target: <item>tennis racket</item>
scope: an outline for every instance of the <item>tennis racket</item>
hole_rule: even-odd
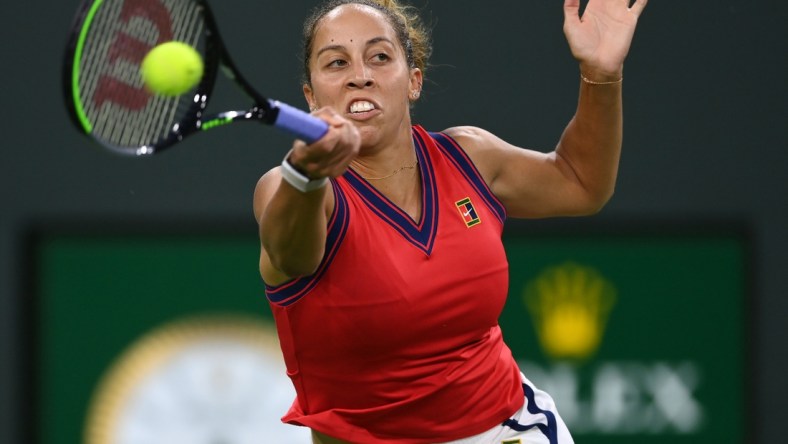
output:
[[[80,7],[70,34],[64,62],[64,92],[69,115],[79,130],[114,152],[137,156],[154,154],[173,146],[190,135],[235,122],[254,121],[274,126],[308,143],[319,140],[327,131],[328,126],[325,122],[289,105],[264,97],[246,81],[228,55],[207,2],[203,0],[86,0]],[[139,70],[145,55],[156,45],[173,40],[189,44],[200,53],[204,61],[204,76],[191,91],[176,97],[169,97],[152,94],[145,87]],[[206,111],[220,68],[253,102],[248,109],[226,111],[208,115]]]

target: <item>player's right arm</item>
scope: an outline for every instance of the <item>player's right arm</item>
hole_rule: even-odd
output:
[[[277,285],[293,278],[313,274],[322,260],[327,233],[327,222],[334,207],[334,197],[330,185],[308,192],[302,192],[283,179],[280,166],[269,171],[259,180],[254,193],[254,214],[258,225],[261,244],[260,272],[267,285]],[[297,140],[288,156],[290,163],[311,178],[336,177],[344,173],[350,162],[359,153],[360,137],[354,125],[347,121],[330,109],[322,109],[315,114],[329,123],[329,131],[322,139],[310,145]]]

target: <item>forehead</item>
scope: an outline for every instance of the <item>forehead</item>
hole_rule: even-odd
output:
[[[376,37],[385,37],[392,41],[396,41],[396,33],[384,13],[369,6],[356,4],[346,4],[333,9],[321,19],[315,34],[315,47],[318,48],[323,45],[330,44],[346,44],[354,42],[363,42]]]

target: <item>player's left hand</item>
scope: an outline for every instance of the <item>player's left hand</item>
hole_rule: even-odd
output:
[[[573,55],[579,62],[584,75],[598,81],[616,80],[622,77],[623,64],[630,47],[638,19],[648,0],[637,0],[630,6],[631,0],[589,0],[581,18],[579,12],[580,0],[564,0],[564,32]]]

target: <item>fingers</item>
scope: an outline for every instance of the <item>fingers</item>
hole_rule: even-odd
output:
[[[331,108],[323,108],[311,114],[329,123],[329,129],[325,136],[309,146],[301,140],[294,143],[290,159],[293,165],[305,172],[311,178],[328,177],[336,177],[344,173],[350,163],[358,154],[360,146],[360,136],[355,126]]]
[[[647,4],[648,0],[636,0],[634,3],[630,8],[630,12],[634,14],[638,17],[639,17],[642,12]]]
[[[565,0],[563,8],[564,10],[564,16],[565,22],[572,22],[580,20],[579,13],[580,4],[580,0]]]
[[[580,0],[565,0],[564,3],[564,8],[565,10],[570,9],[578,10],[580,5]]]
[[[566,21],[580,21],[580,0],[564,0],[564,13]],[[646,5],[649,0],[635,0],[633,4],[631,0],[617,0],[626,5],[630,12],[638,16],[641,14]]]
[[[347,121],[332,108],[328,107],[324,107],[317,110],[312,113],[312,115],[320,118],[330,124],[329,125],[338,127],[343,125]]]

